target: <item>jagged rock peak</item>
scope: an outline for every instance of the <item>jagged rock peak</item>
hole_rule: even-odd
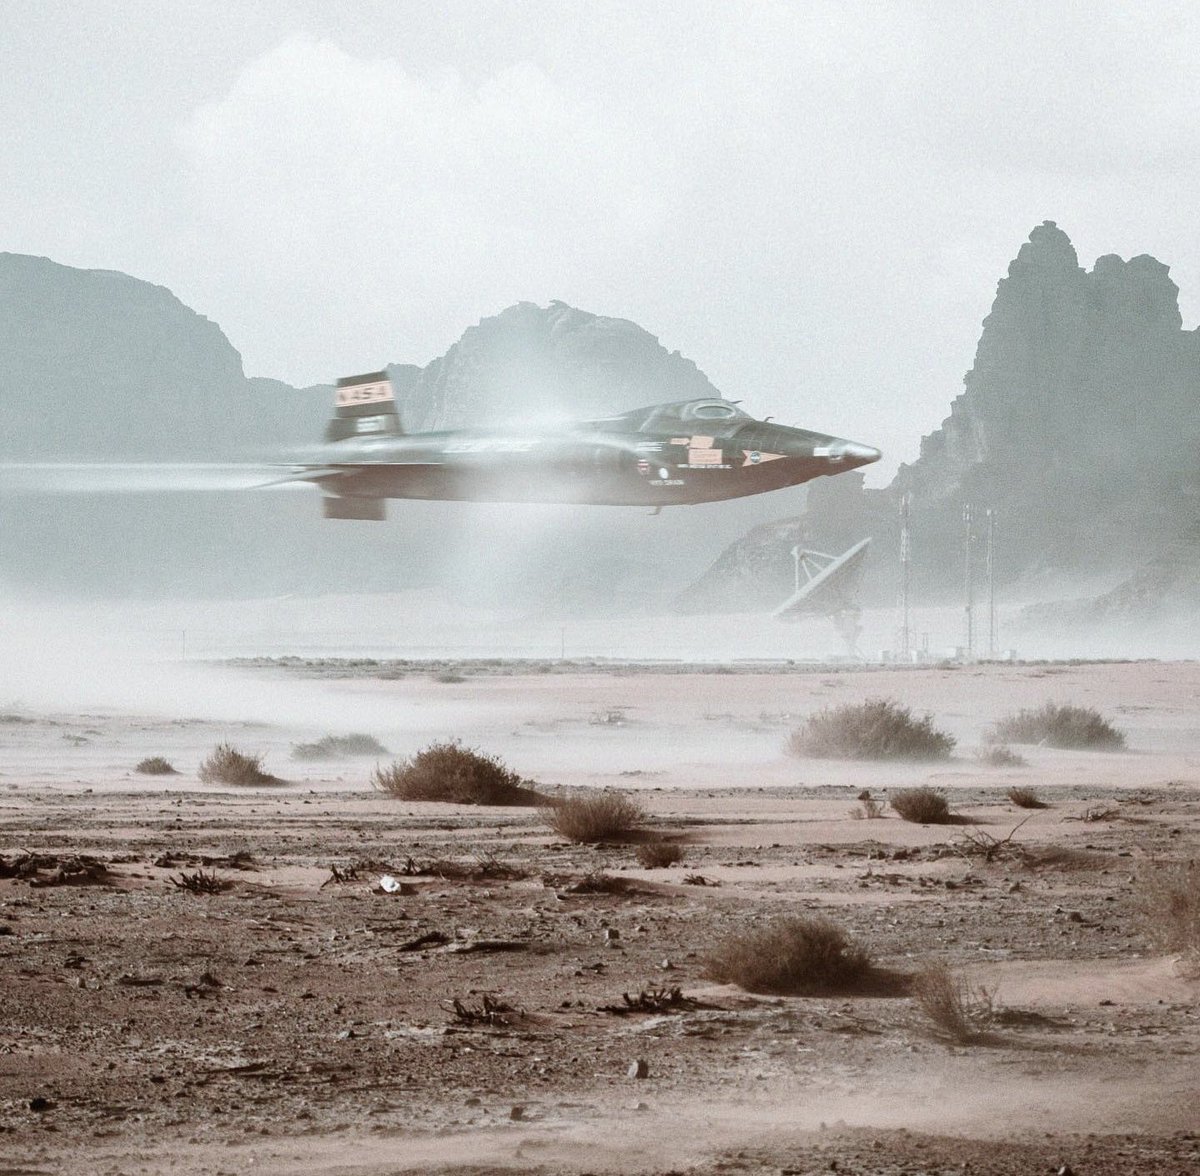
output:
[[[587,312],[557,300],[544,307],[528,301],[519,302],[469,328],[445,355],[425,367],[406,397],[413,428],[430,429],[499,423],[516,417],[552,413],[574,416],[622,411],[661,401],[721,395],[693,362],[665,349],[658,339],[632,321]]]
[[[1178,303],[1179,288],[1169,276],[1169,266],[1146,254],[1138,255],[1126,261],[1113,253],[1098,258],[1090,275],[1096,298],[1111,319],[1121,319],[1173,333],[1182,330],[1182,317]]]
[[[1023,244],[1009,268],[1010,275],[1024,266],[1037,266],[1041,268],[1078,269],[1079,265],[1077,253],[1067,234],[1053,221],[1047,220],[1031,231],[1027,242]]]
[[[1082,268],[1067,235],[1051,221],[1033,229],[1001,280],[982,331],[973,365],[941,428],[923,439],[918,461],[899,470],[892,494],[912,493],[913,525],[943,561],[960,538],[962,504],[996,509],[1004,520],[1009,566],[1099,567],[1106,558],[1131,558],[1163,532],[1143,522],[1172,502],[1185,511],[1180,489],[1195,467],[1194,453],[1200,442],[1200,336],[1183,332],[1177,290],[1166,265],[1151,256],[1100,256],[1090,273]]]

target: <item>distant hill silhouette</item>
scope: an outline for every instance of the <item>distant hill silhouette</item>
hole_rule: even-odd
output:
[[[556,300],[544,308],[529,302],[518,303],[468,329],[443,357],[416,371],[404,394],[405,425],[414,431],[500,424],[513,418],[558,415],[585,417],[620,412],[659,402],[721,395],[693,362],[663,348],[658,339],[632,321],[588,313]]]
[[[149,460],[229,458],[278,434],[290,442],[311,419],[316,399],[273,381],[245,379],[239,354],[216,325],[188,308],[166,289],[113,271],[75,269],[41,258],[5,253],[0,254],[0,378],[6,427],[0,432],[0,455],[10,459]]]

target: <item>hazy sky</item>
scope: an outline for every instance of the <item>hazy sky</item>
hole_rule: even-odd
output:
[[[1189,329],[1200,307],[1200,7],[1180,3],[714,2],[710,0],[255,0],[0,0],[0,168],[0,250],[42,254],[75,266],[115,268],[163,284],[223,327],[252,373],[308,384],[393,361],[428,363],[475,321],[516,301],[561,299],[589,310],[633,319],[698,363],[721,389],[752,410],[884,447],[883,479],[949,411],[1004,268],[1035,224],[1053,218],[1068,232],[1088,267],[1102,253],[1151,253],[1171,265]]]

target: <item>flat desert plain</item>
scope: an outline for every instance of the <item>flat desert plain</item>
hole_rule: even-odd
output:
[[[690,1173],[1190,1173],[1200,1170],[1200,986],[1185,960],[1161,947],[1147,881],[1160,864],[1195,858],[1200,821],[1200,666],[1195,663],[988,665],[885,670],[494,663],[291,662],[154,669],[136,706],[83,679],[70,705],[5,699],[0,716],[0,1173]],[[590,789],[621,789],[647,812],[641,836],[671,840],[683,858],[661,869],[640,865],[637,842],[579,846],[550,831],[542,809],[406,802],[371,787],[372,769],[446,738],[495,754],[552,798]],[[724,938],[790,914],[829,918],[867,949],[890,984],[813,997],[755,993],[711,979],[706,957]],[[879,696],[907,705],[958,740],[949,760],[893,763],[798,758],[786,752],[788,734],[819,709]],[[994,720],[1047,701],[1094,707],[1128,735],[1124,752],[1020,747],[1025,763],[993,766],[977,755]],[[906,978],[938,964],[964,984],[970,1034],[946,1033],[912,995]],[[948,797],[955,824],[910,824],[886,804],[868,819],[857,800],[926,784]],[[201,783],[197,767],[222,741],[258,756],[279,782],[252,788]],[[389,754],[314,762],[293,757],[296,744],[350,731],[373,734]],[[179,774],[142,776],[133,767],[148,756],[165,757]],[[1047,807],[1020,810],[1006,796],[1014,785],[1034,790]]]

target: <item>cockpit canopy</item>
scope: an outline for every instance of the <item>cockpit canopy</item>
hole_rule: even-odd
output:
[[[595,423],[611,427],[615,430],[654,433],[666,433],[692,431],[702,428],[708,433],[725,434],[754,419],[732,402],[721,399],[700,399],[652,406],[635,410]]]

